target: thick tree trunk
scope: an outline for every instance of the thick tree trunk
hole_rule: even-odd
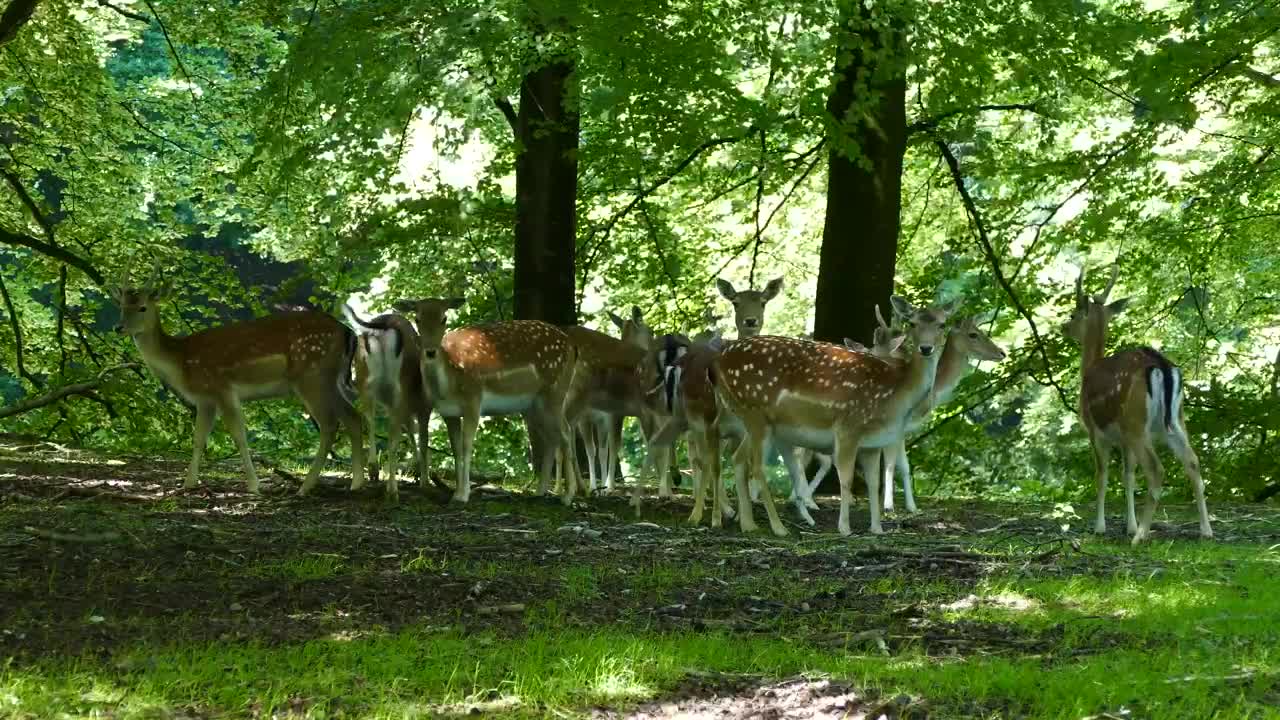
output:
[[[30,20],[40,0],[11,0],[0,14],[0,48],[16,38],[20,29]]]
[[[516,203],[517,207],[514,286],[515,317],[542,320],[558,324],[576,323],[575,287],[577,152],[579,141],[579,119],[577,113],[566,108],[566,97],[574,72],[573,60],[563,59],[528,73],[522,84],[517,126],[519,154],[516,165]]]
[[[519,154],[516,161],[516,213],[514,273],[514,313],[516,319],[536,319],[560,325],[576,324],[575,289],[577,155],[579,140],[579,119],[577,113],[566,107],[566,96],[571,87],[575,68],[572,58],[563,58],[527,74],[522,82],[519,109],[514,125]],[[541,455],[542,438],[530,433],[530,460],[533,465]],[[585,450],[579,441],[580,468],[585,460]]]
[[[845,336],[869,345],[876,322],[873,309],[879,303],[886,314],[893,287],[900,220],[901,182],[907,135],[905,105],[906,95],[905,50],[900,29],[872,27],[869,10],[855,0],[835,32],[840,44],[835,66],[836,81],[827,103],[829,122],[827,202],[815,306],[814,339],[840,343]],[[826,493],[836,487],[834,471],[822,488]]]

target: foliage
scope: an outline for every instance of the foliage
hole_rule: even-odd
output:
[[[0,230],[49,241],[86,259],[110,278],[163,261],[187,298],[166,319],[175,331],[207,326],[294,290],[335,311],[336,299],[360,291],[380,310],[393,297],[467,291],[459,322],[510,316],[515,141],[494,99],[514,97],[525,72],[565,49],[576,58],[574,106],[581,114],[578,269],[583,319],[599,325],[601,310],[635,303],[660,329],[696,330],[707,307],[726,312],[712,287],[716,275],[756,286],[781,273],[788,289],[768,310],[770,331],[802,333],[811,320],[823,202],[824,143],[832,128],[824,103],[849,2],[500,2],[219,3],[179,0],[102,4],[45,0],[15,40],[0,49],[0,168],[29,194],[0,194]],[[905,295],[965,294],[967,309],[1002,308],[991,329],[1011,359],[975,373],[938,417],[952,417],[917,445],[915,463],[924,488],[1068,497],[1089,486],[1091,460],[1072,410],[1079,351],[1056,333],[1076,268],[1122,261],[1119,289],[1138,300],[1114,330],[1119,343],[1152,342],[1188,369],[1190,426],[1197,433],[1212,495],[1250,497],[1277,480],[1272,362],[1277,356],[1277,114],[1275,6],[1224,0],[1142,2],[875,2],[872,27],[907,27],[908,149],[897,284]],[[76,381],[137,353],[108,330],[115,312],[90,278],[41,254],[9,244],[0,249],[0,272],[15,310],[0,309],[0,382],[29,394]],[[93,401],[78,397],[6,422],[3,429],[121,449],[186,451],[190,415],[147,374],[114,379]],[[292,404],[251,406],[255,450],[304,455],[314,436]],[[480,463],[513,470],[521,465],[520,428],[510,421],[487,422]],[[937,145],[952,148],[980,216],[968,216]],[[251,274],[256,257],[291,262],[299,281]],[[973,238],[979,221],[992,240],[990,255]],[[215,453],[232,451],[224,435],[215,432]],[[15,327],[24,340],[20,378]]]

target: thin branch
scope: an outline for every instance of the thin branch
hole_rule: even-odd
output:
[[[24,362],[24,343],[18,316],[2,274],[0,274],[0,293],[9,317],[14,336],[14,343],[16,359],[16,368],[20,376],[26,379],[36,387],[42,387],[42,383],[33,375],[27,371]]]
[[[1240,64],[1237,71],[1241,75],[1245,76],[1269,88],[1280,88],[1280,78],[1246,65]]]
[[[65,320],[67,308],[67,296],[66,292],[67,276],[66,266],[62,264],[59,268],[59,277],[57,287],[58,304],[56,310],[56,326],[55,335],[60,354],[59,365],[59,377],[65,376],[66,366],[68,357],[64,342],[65,332]]]
[[[1016,309],[1028,324],[1037,348],[1045,364],[1046,384],[1055,388],[1064,407],[1070,411],[1074,410],[1068,395],[1054,377],[1051,362],[1033,317],[1025,307],[1004,275],[998,258],[991,244],[983,221],[976,205],[964,183],[964,178],[957,159],[947,144],[942,139],[935,139],[935,143],[948,164],[954,183],[973,224],[977,238],[998,282],[1010,299]]]
[[[11,232],[0,227],[0,243],[17,246],[25,247],[72,266],[82,271],[99,286],[105,285],[106,281],[104,277],[89,261],[74,254],[57,245],[48,243],[24,234]]]
[[[0,408],[0,420],[50,405],[70,395],[85,395],[98,387],[109,374],[121,370],[138,367],[137,363],[126,363],[103,370],[95,379],[62,387],[42,396],[30,399],[5,408]]]
[[[195,91],[196,86],[185,66],[160,15],[156,10],[151,0],[144,0],[144,1],[160,28],[167,45],[174,60],[186,81],[188,85],[188,89],[194,101],[198,101],[198,97]]]
[[[816,155],[809,165],[791,186],[787,192],[766,218],[765,222],[761,228],[761,233],[767,229],[778,212],[786,205],[797,190],[811,174],[821,161],[826,158],[821,155]],[[732,251],[724,263],[709,277],[714,280],[743,252],[755,241],[752,239],[740,245]]]
[[[679,283],[670,268],[667,256],[658,236],[657,230],[648,211],[648,203],[641,203],[639,211],[664,273],[668,281],[667,286],[672,298],[676,303],[678,311],[682,311],[680,300],[676,292]]]
[[[920,132],[929,131],[937,128],[943,120],[959,115],[990,111],[1022,111],[1040,114],[1045,114],[1036,102],[1030,103],[986,104],[963,108],[957,108],[945,111],[935,116],[918,121],[907,126],[907,136]]]
[[[757,177],[753,220],[755,229],[753,251],[748,280],[748,287],[754,287],[754,277],[757,266],[760,248],[763,235],[760,220],[760,214],[765,188],[765,167],[767,152],[767,140],[765,131],[760,129],[760,154]]]
[[[97,0],[97,4],[101,7],[109,9],[124,17],[144,23],[149,26],[153,19],[142,14],[134,12],[116,5],[108,0]]]
[[[518,116],[510,100],[495,93],[492,98],[494,104],[502,113],[511,129],[514,139],[519,140],[519,123]]]
[[[53,227],[34,199],[28,192],[19,177],[15,174],[5,170],[0,170],[0,175],[2,175],[17,195],[22,203],[29,211],[41,228],[50,244],[56,244]]]
[[[122,101],[117,103],[130,114],[130,116],[140,129],[163,142],[172,146],[190,155],[212,162],[214,158],[187,147],[158,132],[143,122],[136,112],[126,103]]]
[[[12,0],[0,16],[0,48],[16,39],[19,30],[31,19],[40,0]]]

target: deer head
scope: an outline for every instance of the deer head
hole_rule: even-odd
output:
[[[1103,339],[1106,328],[1111,318],[1123,312],[1130,302],[1130,298],[1124,298],[1108,303],[1108,299],[1118,277],[1119,267],[1118,263],[1113,266],[1109,281],[1102,293],[1090,297],[1083,292],[1084,268],[1082,268],[1075,282],[1074,291],[1074,308],[1070,319],[1063,325],[1062,330],[1065,335],[1084,344],[1092,332]]]
[[[424,361],[435,359],[447,330],[447,314],[449,310],[455,310],[465,304],[465,298],[455,297],[451,298],[433,298],[395,301],[392,307],[399,312],[413,318],[417,327]]]
[[[778,295],[783,285],[783,279],[779,277],[770,281],[763,290],[752,290],[736,291],[732,284],[723,279],[717,279],[717,286],[721,295],[734,304],[735,324],[740,338],[750,337],[760,334],[763,328],[764,310],[767,303]]]

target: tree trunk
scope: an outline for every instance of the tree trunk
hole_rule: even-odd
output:
[[[516,164],[516,206],[514,300],[516,318],[538,319],[557,324],[576,324],[575,285],[577,155],[579,140],[579,120],[577,112],[566,108],[566,97],[574,72],[573,59],[564,58],[527,74],[522,83],[517,126],[519,153]]]
[[[828,182],[826,212],[815,303],[814,339],[840,343],[845,336],[869,345],[876,324],[874,309],[877,303],[888,313],[888,300],[893,290],[901,204],[901,178],[906,147],[906,58],[902,29],[892,22],[888,27],[874,27],[870,10],[857,1],[844,14],[836,33],[839,45],[835,68],[836,82],[828,99]],[[834,471],[822,489],[829,492],[836,482]]]
[[[579,118],[576,112],[566,107],[566,96],[571,88],[575,67],[573,58],[564,57],[528,73],[522,81],[519,108],[514,125],[519,155],[516,161],[516,213],[514,275],[514,317],[518,319],[536,319],[560,325],[576,324],[575,289],[577,155],[579,140]],[[530,461],[537,473],[536,458],[540,458],[543,439],[530,432]],[[585,461],[585,448],[578,442],[579,468]]]

